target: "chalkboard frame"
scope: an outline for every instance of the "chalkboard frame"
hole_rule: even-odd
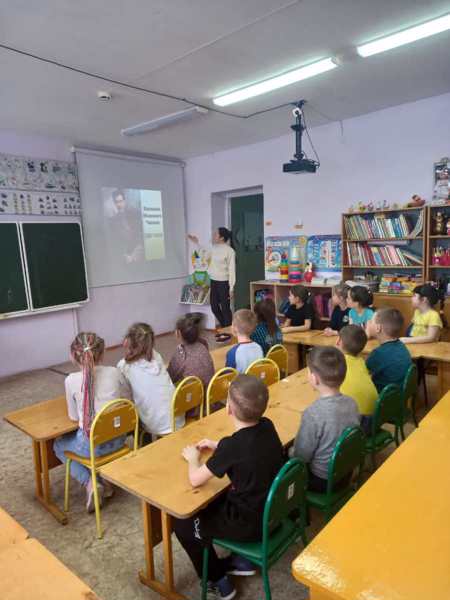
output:
[[[26,279],[27,294],[28,294],[30,310],[26,313],[21,313],[25,316],[27,315],[39,314],[74,308],[80,308],[90,301],[89,281],[88,277],[82,225],[79,221],[65,220],[60,220],[56,221],[52,220],[29,220],[18,222],[20,233],[21,244],[23,247],[24,271]],[[35,224],[39,225],[46,224],[54,225],[69,224],[78,226],[80,233],[81,247],[83,258],[84,268],[84,272],[86,283],[86,289],[87,299],[64,304],[47,306],[40,308],[34,308],[33,304],[33,300],[31,292],[31,284],[27,258],[25,240],[23,230],[23,225],[28,225]]]
[[[22,275],[27,305],[27,308],[15,311],[3,313],[0,314],[0,319],[23,316],[27,316],[31,314],[31,300],[26,273],[26,262],[23,244],[22,232],[20,226],[20,222],[13,220],[1,220],[0,225],[3,224],[15,225],[17,233],[20,257],[22,269]]]

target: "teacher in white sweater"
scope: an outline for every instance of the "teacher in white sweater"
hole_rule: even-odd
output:
[[[210,279],[210,301],[212,311],[221,327],[226,327],[231,325],[232,321],[232,315],[230,301],[233,295],[236,278],[235,263],[235,252],[231,246],[231,233],[226,227],[221,227],[214,231],[210,265],[209,264],[208,272]],[[198,245],[199,241],[197,236],[189,235],[188,238],[194,243]]]

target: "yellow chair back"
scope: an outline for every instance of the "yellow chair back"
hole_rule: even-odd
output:
[[[257,360],[250,364],[244,374],[252,375],[261,379],[268,386],[280,381],[280,371],[278,366],[275,361],[270,358],[263,358]]]
[[[217,371],[210,381],[207,389],[206,400],[206,407],[207,415],[209,415],[211,410],[211,406],[216,403],[226,403],[229,387],[231,383],[239,374],[236,369],[230,367],[226,367]]]
[[[175,431],[175,427],[176,417],[181,416],[193,408],[200,406],[200,418],[203,418],[204,388],[202,381],[198,377],[190,376],[185,378],[177,384],[175,391],[172,398],[171,419],[172,431]]]
[[[280,371],[281,378],[287,377],[288,373],[288,352],[285,346],[281,344],[276,344],[270,348],[265,358],[271,358],[278,366]]]
[[[91,427],[90,436],[90,453],[92,465],[95,469],[95,447],[123,435],[134,432],[133,450],[136,451],[138,447],[138,437],[139,417],[134,403],[127,399],[116,399],[105,404],[95,417]],[[102,462],[104,464],[105,457],[103,455]]]
[[[101,523],[99,494],[97,484],[97,469],[107,464],[130,453],[131,449],[126,443],[120,448],[110,453],[99,456],[95,456],[95,449],[99,445],[132,432],[134,433],[133,451],[136,452],[138,447],[138,439],[139,417],[134,403],[127,399],[118,399],[107,402],[96,415],[92,423],[90,433],[90,457],[84,457],[70,451],[65,451],[66,461],[65,489],[64,498],[64,510],[68,513],[69,507],[70,470],[72,460],[90,469],[94,495],[97,535],[99,539],[103,536]]]

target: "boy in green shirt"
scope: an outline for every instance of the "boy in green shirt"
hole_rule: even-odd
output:
[[[403,383],[406,373],[412,362],[411,356],[408,350],[399,337],[403,328],[404,321],[401,312],[391,307],[377,310],[371,321],[367,323],[367,332],[369,336],[376,338],[381,345],[372,352],[367,359],[366,364],[376,387],[379,393],[387,384],[395,384],[401,387]]]

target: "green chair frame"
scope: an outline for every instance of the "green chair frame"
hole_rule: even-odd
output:
[[[303,462],[294,457],[283,466],[273,481],[266,500],[263,515],[262,540],[258,542],[236,542],[220,539],[212,539],[213,544],[219,546],[243,557],[261,568],[265,595],[266,600],[271,600],[271,593],[268,573],[269,569],[300,536],[304,545],[307,546],[306,525],[306,509],[307,469]],[[209,547],[205,546],[203,555],[202,600],[206,600],[209,554]]]
[[[396,384],[389,384],[383,388],[377,400],[372,421],[372,428],[371,435],[366,438],[365,455],[371,454],[373,470],[376,471],[376,454],[389,445],[395,442],[396,446],[399,447],[399,432],[403,425],[404,403],[402,390]],[[395,432],[393,436],[390,431],[383,429],[382,425],[387,423],[395,425]]]
[[[416,365],[412,363],[405,376],[402,387],[403,399],[403,408],[404,412],[403,417],[403,425],[407,422],[411,420],[413,421],[416,428],[418,427],[418,424],[416,412],[416,400],[418,388],[418,370]],[[401,430],[402,440],[406,439],[402,425]],[[408,401],[411,400],[411,407],[408,406]]]
[[[365,459],[365,435],[360,427],[347,427],[339,438],[333,452],[328,464],[327,485],[327,489],[325,493],[318,493],[307,490],[307,497],[308,505],[313,507],[324,513],[328,522],[338,511],[353,495],[360,485]],[[334,491],[335,485],[346,476],[358,469],[355,485],[350,480],[348,485],[341,489]]]

